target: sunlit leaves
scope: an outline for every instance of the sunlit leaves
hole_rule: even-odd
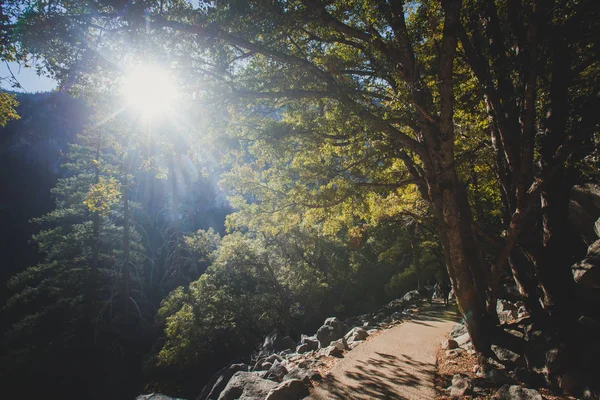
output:
[[[121,196],[120,183],[113,177],[106,178],[104,177],[100,177],[97,183],[90,185],[89,191],[87,193],[83,202],[90,212],[105,215],[109,212],[111,208],[119,202]]]

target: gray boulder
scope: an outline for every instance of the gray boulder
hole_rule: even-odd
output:
[[[247,364],[231,364],[231,365],[223,368],[213,375],[209,381],[204,387],[200,394],[195,400],[216,400],[231,378],[236,372],[249,370]],[[150,400],[158,400],[154,398]]]
[[[499,400],[541,400],[543,399],[540,393],[533,389],[524,388],[520,386],[507,384],[502,386],[496,393],[493,398]]]
[[[402,298],[402,301],[406,304],[413,303],[417,302],[421,297],[418,291],[419,290],[408,291]]]
[[[366,339],[369,335],[365,329],[359,327],[355,327],[347,333],[344,337],[345,341],[349,343],[357,341],[362,341]]]
[[[168,396],[158,393],[149,393],[151,394],[141,395],[137,397],[136,396],[136,400],[183,400],[185,399],[176,398]]]
[[[441,347],[442,349],[447,350],[457,349],[459,346],[459,345],[456,340],[450,339],[443,341]]]
[[[294,379],[285,381],[269,391],[265,400],[298,400],[302,399],[306,397],[310,394],[307,385],[304,381],[297,379]]]
[[[465,334],[468,332],[466,327],[464,324],[458,323],[453,327],[453,328],[450,333],[450,335],[452,338],[456,338]]]
[[[501,347],[497,345],[492,345],[491,348],[492,351],[500,361],[507,363],[513,363],[519,365],[525,365],[525,361],[521,355],[511,350]]]
[[[279,352],[287,350],[295,350],[296,346],[296,342],[288,336],[284,336],[277,331],[274,331],[265,337],[261,351],[261,355],[265,355],[270,354],[275,352]]]
[[[267,373],[266,378],[269,379],[279,382],[281,382],[283,378],[288,372],[287,368],[281,363],[280,362],[276,360],[270,368]]]
[[[330,356],[339,358],[343,356],[343,351],[340,347],[332,345],[333,346],[329,346],[324,349],[322,349],[323,354],[327,356]]]
[[[230,380],[227,385],[218,398],[218,400],[234,400],[238,399],[243,400],[253,400],[264,399],[273,388],[277,386],[277,383],[269,380],[263,379],[256,374],[251,372],[236,372]]]
[[[600,240],[596,240],[589,248],[585,259],[575,264],[571,267],[574,280],[579,284],[585,287],[592,288],[600,288]]]
[[[304,368],[299,366],[294,368],[284,377],[284,381],[295,379],[303,381],[307,383],[311,381],[317,381],[322,379],[321,375],[316,371],[310,368]]]
[[[316,338],[319,343],[319,348],[323,348],[328,346],[331,342],[342,338],[345,332],[345,327],[339,319],[335,317],[331,317],[326,319],[324,325],[319,328],[316,334]]]
[[[450,397],[453,399],[460,399],[471,389],[472,385],[471,381],[468,377],[457,374],[452,377],[452,385],[448,388],[450,391]]]
[[[467,347],[467,344],[471,343],[471,339],[469,334],[467,333],[466,333],[462,335],[454,338],[454,339],[457,343],[459,347]]]

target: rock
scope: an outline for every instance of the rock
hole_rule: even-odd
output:
[[[295,350],[296,346],[296,342],[288,336],[284,336],[277,331],[273,331],[273,332],[266,336],[264,340],[262,348],[260,354],[265,355],[286,350]]]
[[[257,368],[257,371],[268,371],[273,365],[273,363],[264,361],[259,365],[261,366]]]
[[[330,346],[322,350],[324,355],[329,356],[338,357],[338,358],[342,357],[343,353],[343,350],[338,347],[334,346]]]
[[[348,346],[349,350],[351,350],[355,348],[359,345],[365,342],[363,341],[365,340],[360,340],[358,341],[354,341],[349,343]]]
[[[316,334],[316,337],[319,343],[319,348],[323,348],[328,346],[331,342],[342,338],[345,332],[345,327],[337,317],[331,317],[326,319],[324,325],[319,328]]]
[[[313,350],[310,345],[306,344],[300,344],[296,349],[296,353],[301,354],[303,354]]]
[[[498,299],[496,309],[498,317],[501,323],[505,323],[512,320],[516,319],[518,315],[517,311],[517,307],[512,303],[506,300]]]
[[[509,383],[513,383],[513,380],[508,376],[504,370],[496,369],[491,369],[485,372],[485,378],[487,381],[492,383],[496,385],[501,385]]]
[[[319,342],[318,341],[316,337],[317,336],[309,336],[303,335],[302,334],[300,343],[303,345],[308,345],[312,351],[318,349]]]
[[[344,338],[348,343],[365,340],[369,335],[365,329],[359,327],[355,327],[347,333],[344,337]]]
[[[141,395],[137,397],[136,396],[136,400],[185,400],[183,399],[175,398],[171,397],[158,393],[149,393],[151,394]]]
[[[402,302],[405,304],[413,303],[417,302],[421,298],[420,294],[418,290],[414,290],[406,293],[402,298]]]
[[[292,379],[298,379],[307,383],[311,381],[318,381],[322,379],[321,375],[315,370],[308,368],[304,368],[299,366],[294,368],[284,377],[284,381]]]
[[[205,386],[196,400],[216,400],[231,378],[236,373],[240,371],[248,371],[248,366],[245,364],[232,364],[227,367],[222,368],[214,374]]]
[[[270,390],[265,400],[298,400],[302,399],[306,397],[310,394],[306,383],[301,380],[296,379],[292,379],[283,382],[276,387]]]
[[[330,346],[334,346],[340,349],[341,350],[346,350],[347,348],[347,343],[344,338],[340,338],[342,339],[339,339],[330,343]]]
[[[218,398],[218,400],[253,399],[262,399],[266,397],[272,388],[273,389],[278,384],[272,381],[260,378],[257,374],[250,372],[236,372],[229,381],[227,385]]]
[[[467,344],[471,342],[470,334],[466,333],[462,335],[454,338],[459,347],[463,347]]]
[[[491,348],[492,351],[500,361],[507,363],[511,363],[523,365],[525,364],[524,360],[521,355],[516,353],[511,350],[501,347],[497,345],[492,345]]]
[[[280,362],[279,361],[275,361],[268,371],[266,378],[269,379],[274,380],[278,382],[281,382],[283,378],[288,372],[287,368]]]
[[[457,323],[453,328],[450,333],[450,335],[452,338],[456,338],[460,336],[464,335],[468,333],[466,326],[460,323]]]
[[[446,357],[449,358],[455,358],[461,355],[465,350],[460,348],[458,348],[454,349],[446,350]]]
[[[506,384],[501,387],[496,393],[493,398],[499,400],[543,400],[543,399],[540,393],[533,389],[529,389],[521,387],[517,385],[510,385]]]
[[[448,388],[450,391],[450,397],[453,399],[459,399],[463,397],[470,390],[472,386],[471,381],[468,377],[457,374],[452,377],[452,385]]]
[[[588,288],[600,288],[600,240],[597,240],[589,246],[586,258],[575,264],[571,267],[574,280],[581,285]]]
[[[573,230],[579,233],[586,243],[591,243],[599,237],[595,230],[595,225],[590,222],[595,221],[600,217],[600,186],[593,184],[583,184],[585,185],[573,186],[571,190],[568,209],[567,220]]]
[[[441,348],[447,350],[457,349],[459,346],[459,345],[456,340],[451,339],[447,339],[449,340],[444,340],[442,343]]]
[[[276,362],[274,361],[281,361],[283,360],[282,357],[276,354],[273,354],[269,356],[265,359],[265,361],[270,363],[273,364]]]

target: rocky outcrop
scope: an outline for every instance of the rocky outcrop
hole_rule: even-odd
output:
[[[266,398],[270,391],[277,386],[277,383],[270,380],[263,379],[253,372],[236,372],[224,388],[217,400],[234,400],[238,399],[243,400],[256,400]]]
[[[288,336],[283,336],[279,331],[274,331],[265,337],[261,351],[262,354],[269,354],[286,350],[295,350],[296,346],[296,342]]]
[[[338,318],[334,317],[330,317],[325,320],[324,325],[319,328],[316,334],[316,337],[319,343],[319,348],[324,348],[328,346],[331,342],[339,339],[343,337],[347,330],[347,328]]]
[[[292,379],[284,382],[269,391],[265,400],[298,400],[302,399],[306,397],[310,394],[306,383],[301,380],[296,379]]]
[[[158,393],[150,393],[152,394],[141,395],[137,397],[136,396],[136,400],[185,400],[171,397]]]
[[[248,371],[248,366],[245,364],[231,364],[230,366],[222,368],[214,374],[205,386],[196,400],[216,400],[234,374],[241,371]]]

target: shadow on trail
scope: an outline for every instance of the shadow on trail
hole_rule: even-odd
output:
[[[321,396],[311,398],[325,399],[379,399],[402,400],[408,399],[407,394],[398,391],[399,387],[418,387],[425,381],[434,381],[435,367],[432,363],[424,363],[404,354],[398,356],[381,352],[375,352],[364,363],[356,366],[344,372],[344,378],[338,378],[329,374],[319,386],[320,389],[326,392],[326,397]],[[406,319],[411,322],[431,327],[427,322],[438,321],[457,321],[458,318],[451,308],[447,308],[442,305],[435,303],[418,314]]]
[[[388,354],[376,352],[366,363],[350,371],[345,372],[345,376],[350,379],[350,384],[342,384],[331,375],[324,380],[320,387],[328,392],[328,398],[335,399],[407,399],[397,392],[397,386],[417,386],[424,376],[428,379],[433,379],[434,374],[429,365],[413,361],[410,357],[404,356],[398,357]],[[420,376],[404,371],[402,367],[405,364],[410,365]]]

